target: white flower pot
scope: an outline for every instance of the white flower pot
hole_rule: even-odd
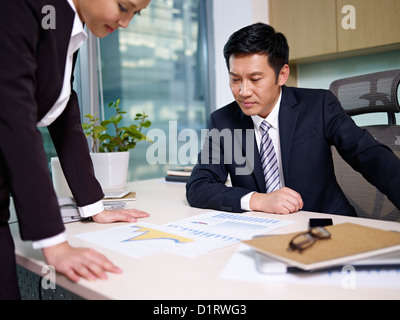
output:
[[[94,153],[90,153],[94,167],[95,175],[101,185],[104,192],[114,191],[125,190],[127,186],[128,171],[129,163],[129,158],[130,154],[128,150],[127,152]]]

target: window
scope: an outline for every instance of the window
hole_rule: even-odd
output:
[[[206,128],[206,119],[209,113],[209,78],[208,54],[207,39],[207,0],[152,0],[148,8],[133,20],[128,28],[117,31],[103,39],[98,39],[89,33],[89,39],[80,50],[74,73],[74,89],[77,93],[81,109],[82,121],[86,121],[83,115],[99,113],[102,119],[108,118],[108,103],[120,99],[123,109],[133,116],[139,112],[145,111],[152,123],[150,130],[156,129],[161,130],[169,137],[170,133],[176,134],[187,128],[195,130],[197,140],[195,145],[199,150],[202,145],[200,130]],[[176,152],[185,141],[180,141],[178,146],[166,145],[166,163],[154,165],[149,164],[146,158],[146,152],[150,144],[145,142],[139,143],[134,150],[130,150],[130,170],[129,181],[163,177],[167,169],[180,164]],[[47,128],[40,128],[50,168],[50,158],[57,156]],[[197,150],[191,160],[194,164],[197,159]]]
[[[145,111],[152,123],[150,130],[161,129],[167,137],[165,148],[167,162],[151,166],[146,158],[146,152],[150,144],[142,141],[131,151],[129,181],[140,180],[165,176],[167,168],[181,164],[175,153],[181,146],[172,146],[168,138],[186,128],[194,130],[197,134],[196,145],[198,149],[192,163],[196,163],[197,153],[201,146],[201,137],[200,130],[205,128],[208,112],[207,81],[207,58],[205,12],[206,1],[192,0],[153,0],[147,9],[142,11],[141,16],[135,16],[129,27],[115,32],[99,41],[100,53],[100,112],[102,119],[108,118],[108,103],[120,99],[123,110],[128,112],[129,118],[134,118],[135,114]],[[188,142],[181,141],[180,145]]]

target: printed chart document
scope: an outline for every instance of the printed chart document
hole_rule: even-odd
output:
[[[162,225],[156,225],[148,223],[140,223],[113,228],[101,231],[81,234],[76,236],[79,238],[121,253],[137,258],[147,255],[165,251],[188,257],[195,257],[214,250],[232,245],[251,238],[256,235],[263,234],[290,224],[294,222],[275,219],[271,219],[219,212],[210,212],[203,214]]]

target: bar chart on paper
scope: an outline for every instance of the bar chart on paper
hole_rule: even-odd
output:
[[[263,234],[291,223],[291,222],[274,219],[270,219],[218,212],[210,212],[204,214],[195,216],[190,218],[167,224],[165,226],[170,232],[191,238],[197,240],[182,246],[170,248],[168,251],[178,254],[192,257],[234,244],[246,239],[249,239],[256,235]]]
[[[174,234],[169,233],[164,231],[160,228],[158,226],[146,223],[141,223],[140,225],[134,224],[126,225],[94,232],[85,233],[76,235],[76,237],[95,244],[135,258],[139,258],[143,256],[154,254],[194,240]]]
[[[120,252],[135,257],[140,257],[146,255],[164,251],[188,257],[194,257],[221,248],[235,244],[243,240],[249,239],[256,235],[263,234],[292,223],[294,222],[275,219],[271,219],[219,212],[210,212],[203,214],[165,224],[160,226],[146,223],[132,225],[114,228],[96,232],[78,235],[77,237]]]

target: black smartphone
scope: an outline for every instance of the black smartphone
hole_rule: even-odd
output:
[[[318,226],[323,227],[328,226],[333,224],[333,220],[329,218],[310,218],[309,221],[309,228],[318,227]]]

